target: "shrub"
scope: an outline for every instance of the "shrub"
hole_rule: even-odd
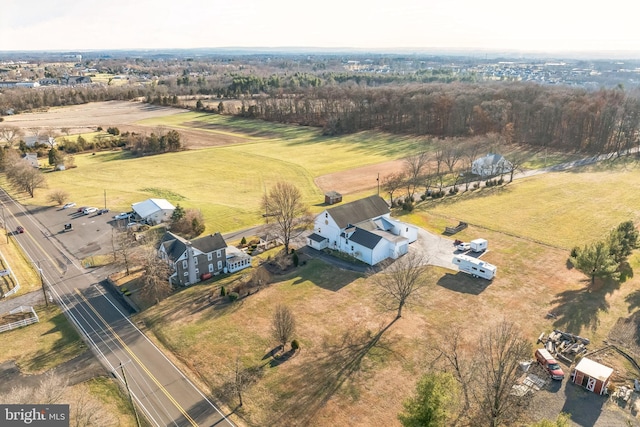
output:
[[[226,295],[226,290],[224,286],[221,286],[220,292],[220,296],[224,296],[223,297]]]
[[[425,193],[420,196],[420,197],[422,201],[425,201],[427,197],[427,194]]]
[[[414,205],[408,198],[402,206],[402,209],[405,211],[410,212],[414,209]]]
[[[293,252],[292,259],[294,265],[296,268],[299,264],[299,258],[297,253],[295,252]]]
[[[294,351],[298,350],[300,347],[299,342],[295,339],[291,341],[291,349]]]
[[[576,246],[571,249],[570,256],[571,258],[575,258],[577,257],[580,250],[581,249],[577,246]]]
[[[235,301],[239,298],[239,294],[236,292],[229,292],[227,296],[231,302]]]
[[[245,246],[247,243],[247,241],[245,237],[243,236],[240,242],[240,245]]]

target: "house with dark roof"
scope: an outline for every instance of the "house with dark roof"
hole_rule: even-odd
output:
[[[251,257],[233,247],[228,247],[224,239],[220,233],[211,234],[190,241],[170,232],[166,232],[161,240],[158,252],[159,257],[167,262],[171,271],[169,279],[173,285],[186,286],[205,280],[214,275],[234,272],[251,266]]]
[[[329,248],[346,253],[370,265],[374,265],[388,258],[395,259],[408,252],[408,245],[417,240],[418,231],[416,227],[391,218],[388,204],[379,196],[375,195],[339,206],[327,209],[317,216],[314,222],[314,232],[307,237],[307,245],[318,250]]]

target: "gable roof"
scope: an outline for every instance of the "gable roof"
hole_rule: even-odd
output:
[[[160,246],[164,248],[165,253],[167,253],[168,258],[173,261],[177,260],[186,250],[186,240],[170,232],[167,232],[162,236]]]
[[[190,242],[187,240],[168,231],[162,236],[160,246],[163,247],[169,258],[174,261],[178,259],[186,250],[189,244],[194,248],[204,253],[210,253],[214,251],[223,249],[228,246],[220,233],[211,234],[194,240]]]
[[[607,381],[612,374],[614,370],[609,367],[587,358],[583,357],[575,368],[575,370],[584,373],[590,377],[595,378],[601,381]]]
[[[360,222],[386,214],[391,212],[386,202],[379,195],[375,195],[369,197],[344,204],[333,208],[327,209],[327,211],[342,230],[349,224],[356,224]]]
[[[132,208],[140,217],[145,218],[151,215],[160,210],[173,210],[176,208],[170,203],[164,199],[155,199],[151,198],[144,201],[132,204]]]
[[[214,251],[226,248],[227,244],[221,234],[219,232],[206,236],[196,239],[191,242],[192,246],[197,249],[204,253],[210,253]]]
[[[360,228],[356,228],[355,232],[349,237],[349,241],[350,240],[365,247],[369,249],[374,249],[380,241],[382,237],[366,230]]]

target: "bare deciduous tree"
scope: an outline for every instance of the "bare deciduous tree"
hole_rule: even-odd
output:
[[[18,128],[13,126],[4,126],[0,128],[0,139],[6,143],[6,147],[10,148],[19,140],[22,135],[22,131]]]
[[[463,413],[467,411],[470,406],[470,401],[469,394],[471,389],[473,377],[473,361],[464,350],[462,337],[464,333],[459,329],[455,329],[446,333],[447,339],[442,341],[437,350],[440,357],[443,357],[447,365],[447,370],[452,369],[453,376],[460,385],[464,402]]]
[[[393,194],[399,189],[403,186],[408,176],[403,172],[396,172],[398,173],[393,173],[383,178],[382,182],[382,186],[383,190],[389,194],[390,198],[390,205],[393,206]]]
[[[302,195],[298,188],[289,182],[280,181],[270,189],[269,193],[264,196],[262,202],[262,206],[267,223],[271,217],[275,219],[274,232],[281,238],[285,248],[285,252],[288,253],[291,239],[302,233],[310,226],[313,221],[312,217],[308,212],[307,206],[302,202]]]
[[[413,198],[416,188],[419,184],[423,171],[429,160],[427,152],[421,152],[421,153],[405,158],[404,163],[405,161],[406,178],[405,183],[407,186],[408,197]]]
[[[118,231],[114,229],[112,231],[112,245],[114,262],[119,263],[125,268],[126,275],[130,275],[130,269],[138,257],[137,250],[139,246],[135,239],[133,234],[127,230]]]
[[[46,188],[46,182],[42,172],[38,169],[33,167],[25,161],[21,159],[13,163],[5,163],[5,173],[10,182],[19,190],[27,192],[33,199],[36,188]]]
[[[68,201],[69,195],[69,193],[64,190],[58,189],[57,190],[53,190],[48,194],[47,199],[50,202],[54,202],[60,205],[64,204],[67,199]]]
[[[476,357],[475,373],[477,380],[477,385],[474,391],[474,396],[479,405],[480,414],[486,421],[487,425],[494,427],[506,424],[518,416],[518,412],[520,397],[513,395],[512,391],[520,375],[520,362],[531,358],[532,347],[529,341],[521,337],[521,333],[513,323],[504,320],[481,336]]]
[[[286,344],[292,337],[295,332],[296,325],[294,316],[288,306],[278,304],[274,313],[271,328],[272,337],[277,340],[283,350]]]
[[[422,276],[425,259],[421,256],[411,252],[393,263],[384,271],[371,276],[372,281],[377,287],[381,303],[389,309],[397,310],[396,319],[402,318],[402,309],[413,299],[417,297],[421,290],[425,287],[427,283]]]
[[[170,295],[173,289],[169,281],[169,266],[165,261],[158,257],[157,252],[154,245],[146,245],[142,248],[141,255],[141,262],[143,270],[141,295],[150,302],[157,303]]]

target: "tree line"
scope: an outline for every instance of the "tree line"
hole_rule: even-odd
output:
[[[501,135],[507,143],[514,142],[535,147],[598,153],[620,151],[637,145],[640,122],[640,100],[636,93],[628,93],[618,89],[591,91],[580,89],[519,83],[485,84],[434,84],[395,85],[379,87],[359,86],[331,86],[302,90],[295,94],[264,95],[251,100],[255,106],[252,112],[255,118],[271,121],[322,127],[327,135],[350,133],[368,130],[379,130],[398,134],[429,135],[436,137],[467,137],[493,133]]]

